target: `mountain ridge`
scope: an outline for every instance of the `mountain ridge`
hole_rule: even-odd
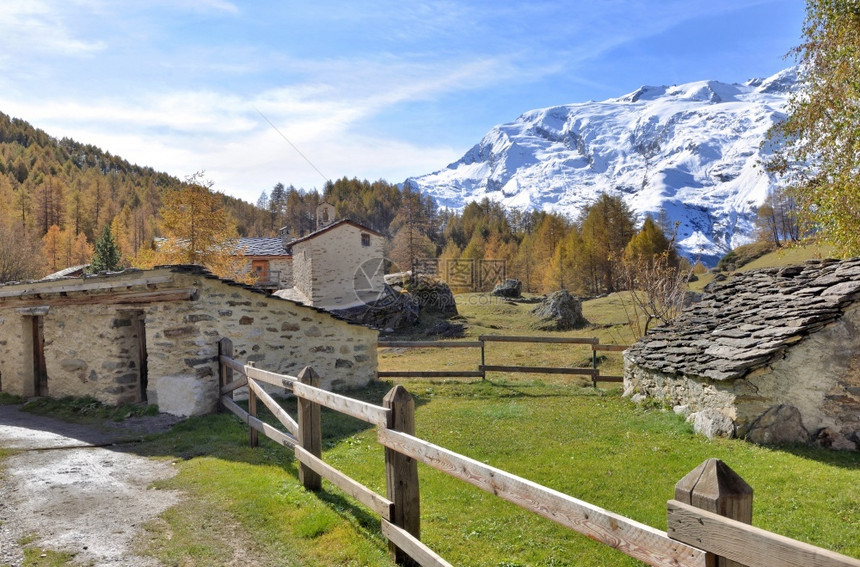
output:
[[[510,207],[560,212],[574,217],[603,192],[622,197],[639,216],[664,214],[671,223],[678,222],[677,246],[686,257],[700,258],[711,264],[731,249],[752,240],[756,211],[775,184],[760,164],[771,151],[764,143],[769,127],[785,118],[785,108],[797,82],[797,68],[788,68],[770,77],[732,84],[707,80],[669,86],[644,86],[628,94],[598,102],[575,103],[526,111],[513,121],[495,127],[457,161],[436,172],[407,179],[412,186],[433,197],[440,206],[457,209],[486,197]]]

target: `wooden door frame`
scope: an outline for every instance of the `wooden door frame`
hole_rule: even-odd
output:
[[[45,354],[45,345],[43,316],[37,315],[31,316],[32,340],[33,372],[33,377],[34,395],[38,397],[45,397],[49,395],[48,386],[48,378]]]

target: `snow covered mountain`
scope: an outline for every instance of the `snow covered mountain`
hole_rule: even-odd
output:
[[[550,210],[575,216],[602,192],[620,196],[641,217],[648,213],[657,216],[662,209],[672,221],[679,221],[677,241],[683,254],[712,264],[729,250],[752,239],[756,210],[764,201],[773,182],[762,169],[762,143],[770,126],[783,119],[788,97],[796,85],[797,71],[793,67],[766,79],[754,79],[740,85],[703,81],[668,87],[645,86],[627,95],[606,101],[571,104],[526,112],[513,122],[497,126],[459,160],[443,170],[407,180],[424,193],[432,195],[440,206],[459,209],[469,202],[487,197],[510,207]]]

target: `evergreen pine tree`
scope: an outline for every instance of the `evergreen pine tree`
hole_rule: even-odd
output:
[[[90,266],[90,273],[96,273],[106,271],[117,271],[120,267],[121,254],[119,248],[115,242],[109,224],[104,227],[102,234],[95,245],[95,249]]]

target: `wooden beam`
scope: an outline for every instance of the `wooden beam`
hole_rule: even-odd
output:
[[[293,449],[298,445],[297,439],[285,433],[255,417],[249,416],[248,425],[255,430],[265,435],[265,436],[283,446]]]
[[[511,342],[534,343],[547,343],[570,344],[585,344],[592,345],[599,344],[599,338],[556,337],[534,336],[491,335],[480,335],[479,340],[486,342]]]
[[[378,341],[378,348],[479,348],[483,346],[482,341]]]
[[[623,383],[625,377],[618,375],[605,375],[599,374],[595,376],[595,382],[608,382]]]
[[[389,500],[374,492],[313,455],[298,445],[294,449],[297,460],[311,469],[349,495],[375,512],[386,520],[391,520],[393,503]]]
[[[381,525],[381,530],[384,536],[406,553],[419,564],[423,567],[451,567],[453,566],[434,552],[422,542],[407,531],[383,519]]]
[[[860,560],[849,557],[739,522],[676,500],[670,500],[667,505],[668,511],[668,533],[676,540],[686,542],[743,565],[777,567],[860,567]]]
[[[47,294],[48,295],[35,294],[30,298],[18,298],[12,297],[0,298],[0,308],[12,307],[17,308],[31,306],[54,306],[104,304],[135,304],[174,301],[185,301],[194,299],[197,294],[197,288],[184,288],[180,289],[173,289],[107,293],[103,293],[96,295],[85,294],[64,296]]]
[[[248,379],[244,376],[237,380],[232,380],[228,382],[226,386],[221,389],[221,395],[225,395],[230,393],[240,388],[248,385]]]
[[[591,368],[571,368],[549,367],[527,366],[488,365],[483,365],[479,368],[486,372],[515,372],[532,373],[555,374],[584,375],[593,376],[598,372]]]
[[[398,451],[391,448],[385,448],[385,464],[387,496],[394,504],[393,515],[390,519],[391,523],[409,533],[416,540],[420,540],[420,497],[417,461]],[[384,406],[390,410],[385,428],[379,426],[379,431],[397,431],[410,436],[414,435],[415,430],[414,415],[414,399],[402,385],[397,385],[388,392],[383,400]],[[389,552],[392,560],[401,565],[411,566],[416,563],[409,552],[389,539]]]
[[[484,373],[480,371],[460,371],[453,370],[449,371],[380,371],[376,374],[381,378],[386,377],[399,377],[406,378],[410,377],[427,378],[452,377],[483,377]]]
[[[222,396],[220,399],[222,406],[233,413],[243,421],[243,422],[247,424],[249,419],[249,414],[245,411],[239,406],[231,399],[227,396]]]
[[[278,420],[294,437],[298,437],[298,423],[260,386],[252,379],[248,380],[249,387]]]
[[[387,423],[389,410],[383,407],[360,401],[299,382],[294,384],[293,391],[296,396],[302,399],[307,400],[375,425],[384,427]]]
[[[630,347],[626,345],[617,345],[599,344],[595,344],[592,348],[596,351],[622,352],[628,349]]]
[[[676,500],[750,525],[752,518],[753,489],[733,470],[721,460],[711,457],[702,463],[676,483],[674,494]],[[716,567],[742,567],[744,565],[722,556],[717,556],[712,559]]]
[[[219,367],[219,398],[228,394],[231,400],[233,397],[232,392],[240,386],[232,384],[233,380],[233,370],[220,361],[222,357],[229,358],[233,356],[233,343],[229,338],[223,337],[218,341]],[[224,410],[223,406],[219,405],[219,411]]]
[[[619,550],[632,557],[657,567],[676,567],[685,566],[706,567],[706,553],[692,546],[669,538],[666,533],[559,492],[406,434],[381,428],[378,431],[378,440],[385,446],[419,461],[557,523]]]
[[[172,274],[160,276],[151,276],[140,279],[132,277],[125,278],[121,276],[81,278],[66,280],[59,280],[52,282],[34,282],[26,284],[10,285],[0,290],[0,298],[24,297],[35,295],[47,295],[74,292],[80,292],[101,290],[128,289],[132,287],[139,287],[172,282],[174,278]]]

